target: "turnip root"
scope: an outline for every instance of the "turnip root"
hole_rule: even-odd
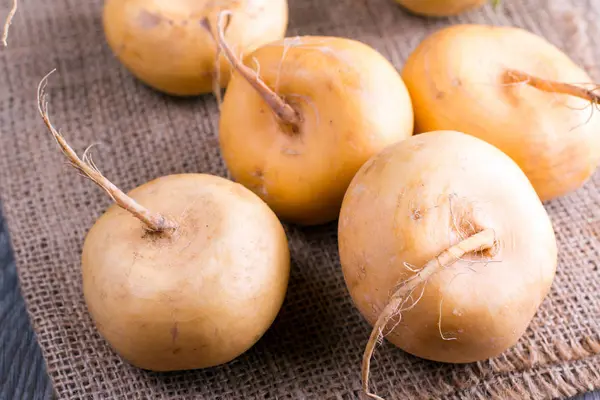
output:
[[[246,65],[233,54],[222,33],[226,15],[222,13],[218,29],[220,46],[235,70],[225,95],[221,110],[220,129],[220,144],[223,157],[234,179],[249,188],[265,200],[281,219],[303,225],[316,225],[337,219],[345,190],[355,173],[367,159],[388,145],[411,136],[413,131],[413,113],[410,98],[398,72],[381,54],[365,44],[345,38],[325,37],[295,37],[272,43],[257,50],[246,58],[248,65],[254,66],[255,70]]]
[[[457,15],[482,6],[490,0],[395,0],[395,1],[414,14],[433,17],[444,17]]]
[[[10,10],[8,14],[3,28],[2,41],[4,47],[8,47],[8,39],[9,29],[13,19],[17,11],[18,4],[18,0],[13,0],[11,9]]]
[[[167,371],[204,368],[228,362],[249,349],[268,329],[281,307],[287,288],[289,272],[289,254],[285,232],[275,215],[262,200],[241,185],[216,176],[201,174],[184,174],[165,176],[146,183],[125,194],[99,172],[87,150],[81,159],[50,123],[44,98],[45,79],[39,90],[39,108],[45,123],[71,165],[107,192],[115,202],[96,222],[87,234],[83,248],[82,261],[83,294],[90,313],[99,331],[118,354],[137,367],[157,371]]]
[[[440,30],[423,41],[409,57],[402,73],[414,103],[416,133],[446,129],[457,130],[480,138],[494,145],[509,155],[525,172],[543,201],[563,195],[582,186],[592,174],[600,161],[600,116],[595,112],[600,98],[592,87],[576,83],[589,82],[591,78],[563,53],[544,39],[519,28],[475,25],[459,25]]]
[[[370,360],[377,342],[382,337],[409,353],[422,358],[446,363],[467,363],[494,357],[514,345],[525,331],[552,284],[557,264],[557,246],[551,222],[533,187],[518,166],[500,150],[473,136],[451,131],[438,131],[417,135],[389,147],[365,163],[351,183],[344,199],[339,220],[339,248],[344,278],[355,305],[373,328],[363,359],[363,389],[373,398],[379,398],[368,390]]]
[[[215,90],[214,83],[218,83],[219,89],[227,85],[230,75],[229,64],[218,53],[218,47],[212,38],[212,34],[202,22],[206,18],[216,26],[216,15],[223,10],[231,11],[232,19],[225,34],[237,53],[250,52],[264,44],[284,37],[288,21],[288,9],[287,0],[106,0],[103,15],[105,35],[108,43],[119,59],[131,73],[148,85],[160,91],[173,95],[187,96],[208,93]]]

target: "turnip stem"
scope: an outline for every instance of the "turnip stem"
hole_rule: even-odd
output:
[[[152,212],[139,204],[132,198],[122,191],[105,177],[96,167],[86,151],[81,159],[70,146],[63,137],[54,127],[51,123],[49,117],[45,89],[49,75],[55,71],[53,70],[43,78],[38,87],[38,109],[46,125],[61,149],[63,153],[69,161],[70,165],[99,186],[114,200],[117,205],[126,210],[145,224],[149,230],[157,232],[167,232],[174,231],[178,226],[176,223],[166,218],[162,215]]]
[[[374,326],[364,352],[362,364],[362,384],[365,394],[369,397],[376,400],[384,400],[375,394],[370,392],[369,387],[370,362],[378,341],[381,336],[383,331],[394,316],[398,314],[399,309],[403,303],[412,291],[421,284],[425,284],[431,276],[454,263],[466,254],[473,252],[481,251],[493,248],[495,244],[495,232],[491,229],[486,229],[465,239],[453,246],[445,250],[440,254],[425,264],[423,268],[407,281],[404,281],[392,296],[378,318]]]
[[[288,104],[274,91],[270,88],[256,75],[252,69],[248,67],[236,56],[231,48],[226,42],[224,30],[225,18],[231,15],[230,12],[224,11],[219,14],[217,25],[217,34],[219,47],[228,61],[237,72],[254,88],[273,111],[278,116],[281,121],[294,127],[298,127],[300,123],[300,118],[297,112]]]
[[[575,85],[547,80],[533,76],[524,72],[516,70],[506,70],[504,79],[506,83],[523,83],[545,92],[565,94],[581,98],[596,104],[600,104],[600,96],[591,90]]]
[[[218,108],[220,110],[222,103],[221,73],[221,64],[220,60],[221,50],[218,40],[215,34],[209,21],[208,16],[201,21],[201,25],[210,35],[216,47],[216,50],[212,83],[212,89],[215,96]]]
[[[3,30],[2,41],[4,47],[8,47],[7,39],[8,41],[9,28],[15,15],[17,11],[18,4],[18,0],[13,0],[12,7],[6,19]]]

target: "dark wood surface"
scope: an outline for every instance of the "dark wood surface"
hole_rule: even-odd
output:
[[[26,311],[24,301],[19,290],[16,270],[4,221],[0,212],[0,399],[4,400],[21,399],[47,399],[52,397],[52,386],[46,372],[44,362]]]
[[[44,362],[26,311],[24,301],[19,290],[17,274],[8,236],[1,212],[0,213],[0,400],[24,399],[52,399],[53,393],[50,380],[46,373]],[[572,400],[600,400],[600,392],[578,396]]]

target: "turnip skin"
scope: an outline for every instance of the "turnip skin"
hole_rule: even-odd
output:
[[[132,198],[157,212],[174,217],[181,225],[171,238],[151,233],[136,219],[116,205],[111,206],[89,231],[83,248],[82,267],[85,299],[91,314],[101,334],[121,356],[137,367],[158,371],[166,371],[205,368],[229,362],[250,348],[264,334],[275,318],[284,300],[289,276],[289,255],[285,233],[277,218],[259,198],[242,186],[216,176],[197,174],[165,176],[140,186],[129,193]]]
[[[103,21],[106,40],[117,57],[132,74],[151,87],[171,95],[190,96],[208,93],[214,90],[215,69],[217,53],[217,46],[210,33],[200,22],[205,18],[213,19],[222,10],[231,10],[233,17],[225,35],[239,53],[247,53],[267,43],[284,37],[288,22],[288,9],[287,0],[105,0]],[[221,87],[225,87],[229,81],[230,69],[226,59],[220,58],[219,82]]]
[[[417,286],[403,308],[409,308],[392,319],[384,330],[387,339],[405,351],[419,357],[440,362],[465,363],[483,360],[496,356],[515,344],[525,331],[539,306],[549,291],[556,271],[557,245],[550,219],[526,176],[510,158],[494,147],[474,137],[456,132],[443,131],[424,133],[390,146],[367,162],[355,176],[344,199],[339,222],[339,246],[342,269],[351,296],[357,308],[372,326],[377,321],[393,293],[405,282],[421,273],[420,268],[450,247],[479,232],[490,231],[494,234],[493,246],[481,253],[470,253],[448,266],[434,270],[424,284]]]
[[[486,4],[490,0],[394,0],[399,4],[412,13],[419,15],[433,17],[441,17],[454,16],[480,7]]]
[[[269,44],[248,55],[246,65],[259,65],[261,80],[297,112],[300,123],[296,125],[282,121],[254,88],[237,72],[233,74],[221,108],[220,131],[220,144],[222,155],[233,178],[256,193],[285,221],[303,225],[317,225],[337,219],[344,193],[354,174],[367,159],[388,145],[411,136],[413,131],[413,112],[409,95],[397,71],[382,55],[363,43],[344,38],[307,36],[287,39]]]
[[[259,340],[274,320],[284,300],[289,277],[289,252],[284,229],[275,215],[261,199],[243,186],[220,177],[203,174],[185,174],[164,176],[142,185],[127,195],[101,174],[91,157],[88,148],[80,158],[49,120],[45,91],[48,74],[38,86],[38,108],[43,121],[71,166],[107,192],[115,203],[95,223],[86,236],[82,257],[83,292],[88,309],[99,331],[118,354],[135,366],[156,371],[169,371],[204,368],[225,363],[239,356]]]
[[[415,133],[447,129],[464,132],[489,142],[513,158],[525,172],[543,201],[562,196],[581,187],[595,171],[600,161],[600,117],[595,109],[598,99],[597,95],[584,99],[571,95],[544,92],[526,84],[507,79],[507,71],[516,70],[559,83],[582,83],[591,81],[590,77],[561,51],[542,38],[519,28],[476,25],[456,25],[439,31],[426,38],[409,57],[404,67],[402,75],[411,95],[415,110]]]

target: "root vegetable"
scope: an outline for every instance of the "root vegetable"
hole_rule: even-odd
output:
[[[206,18],[212,21],[221,10],[229,10],[233,17],[225,35],[237,53],[250,52],[262,45],[284,37],[288,21],[288,9],[287,0],[106,0],[104,8],[104,26],[107,42],[122,63],[138,78],[148,85],[167,94],[185,96],[212,92],[215,80],[223,87],[227,85],[230,75],[229,64],[217,52],[218,47],[202,21]]]
[[[302,37],[290,38],[267,45],[247,56],[247,62],[254,70],[235,57],[222,34],[225,16],[221,14],[219,30],[221,47],[235,70],[222,103],[220,125],[220,144],[223,157],[234,179],[252,190],[268,203],[281,219],[303,225],[316,225],[337,219],[345,190],[355,173],[367,159],[388,145],[411,136],[413,131],[413,113],[410,98],[399,74],[383,56],[367,45],[349,39],[330,37]]]
[[[8,45],[7,39],[8,40],[9,29],[13,19],[17,11],[18,4],[18,0],[13,0],[11,9],[10,10],[8,14],[3,28],[2,41],[2,42],[4,46],[5,47],[9,46]]]
[[[548,200],[565,194],[582,186],[597,168],[600,158],[600,115],[596,112],[600,98],[595,87],[579,83],[590,82],[590,77],[561,51],[542,38],[519,28],[475,25],[459,25],[440,30],[424,40],[408,58],[402,74],[414,102],[416,132],[449,129],[467,133],[491,143],[512,157],[526,173],[542,200]]]
[[[43,93],[44,80],[39,93],[40,111],[45,123],[72,166],[107,192],[115,202],[96,222],[86,236],[82,258],[83,291],[89,311],[100,333],[122,357],[137,367],[157,371],[169,371],[209,367],[228,362],[249,349],[268,329],[280,309],[286,292],[289,273],[289,254],[285,232],[275,215],[262,200],[242,186],[220,177],[202,174],[185,174],[165,176],[146,183],[125,194],[102,175],[96,167],[88,151],[80,159],[50,122]]]
[[[364,165],[353,180],[344,199],[339,222],[339,248],[344,277],[354,303],[373,328],[363,359],[363,388],[374,398],[379,398],[368,390],[370,360],[377,341],[383,336],[406,352],[425,359],[451,363],[467,363],[494,357],[514,345],[523,334],[551,286],[556,271],[557,247],[551,222],[533,187],[516,164],[498,149],[472,136],[453,131],[438,131],[417,135],[387,148]]]
[[[490,0],[394,0],[412,13],[425,16],[436,17],[454,16],[482,6]]]

